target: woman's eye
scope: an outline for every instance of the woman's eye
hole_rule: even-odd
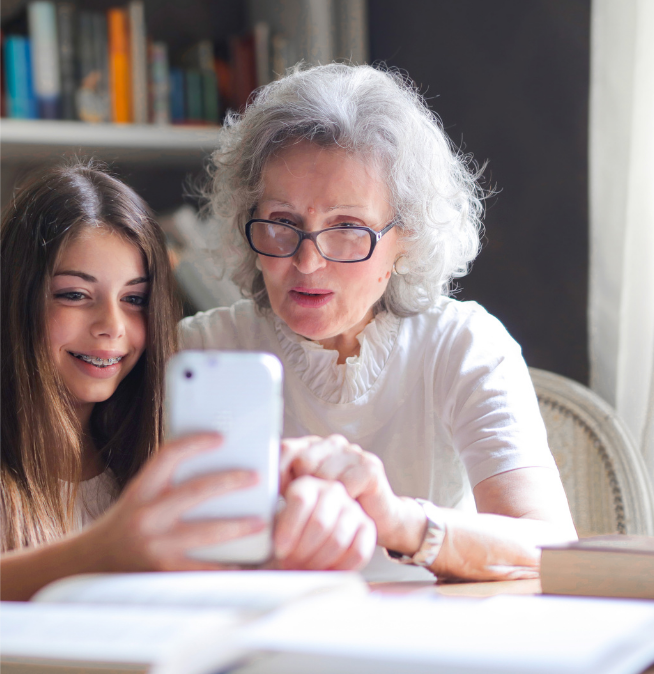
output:
[[[285,224],[293,226],[298,226],[294,222],[287,218],[275,218],[275,222],[277,222],[281,224]]]
[[[139,295],[132,295],[125,297],[123,301],[138,307],[143,307],[147,306],[148,302],[148,297]]]
[[[82,292],[70,291],[72,292],[55,293],[54,297],[58,299],[62,299],[72,301],[80,301],[86,299],[86,295]]]

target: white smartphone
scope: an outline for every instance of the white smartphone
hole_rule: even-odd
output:
[[[193,550],[190,555],[197,559],[226,563],[261,564],[272,556],[272,527],[278,501],[280,436],[282,424],[282,365],[275,356],[267,353],[214,351],[182,351],[170,359],[166,373],[167,436],[171,439],[197,432],[218,431],[223,437],[223,444],[215,450],[187,460],[180,465],[174,477],[176,483],[210,472],[237,469],[255,470],[260,476],[255,486],[209,499],[186,513],[187,519],[223,518],[257,516],[265,520],[267,526],[262,532],[224,543]]]

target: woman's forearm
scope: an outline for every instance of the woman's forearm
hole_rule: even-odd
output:
[[[571,538],[570,532],[561,526],[540,520],[481,513],[469,513],[443,508],[446,533],[440,552],[431,569],[437,576],[475,580],[496,580],[538,577],[540,563],[540,546],[565,541]]]
[[[103,563],[103,554],[97,545],[93,545],[86,532],[64,538],[52,543],[5,553],[0,558],[0,598],[4,601],[25,601],[30,599],[36,592],[49,583],[64,577],[80,573],[100,572],[104,570]]]

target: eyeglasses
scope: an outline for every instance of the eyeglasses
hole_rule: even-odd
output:
[[[398,223],[394,220],[381,230],[376,231],[368,227],[347,223],[343,223],[315,232],[306,232],[290,224],[262,219],[253,219],[246,223],[245,231],[249,244],[254,251],[265,256],[281,258],[294,256],[304,240],[309,239],[313,242],[321,256],[328,261],[351,263],[365,261],[371,257],[376,245],[384,235]]]

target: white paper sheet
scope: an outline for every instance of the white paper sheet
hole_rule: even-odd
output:
[[[198,637],[213,654],[217,663],[233,658],[235,651],[230,629],[241,621],[239,614],[232,610],[196,610],[106,606],[101,608],[75,605],[39,604],[16,602],[1,602],[0,607],[0,649],[3,659],[65,661],[151,664],[166,659],[191,639],[196,644]]]

